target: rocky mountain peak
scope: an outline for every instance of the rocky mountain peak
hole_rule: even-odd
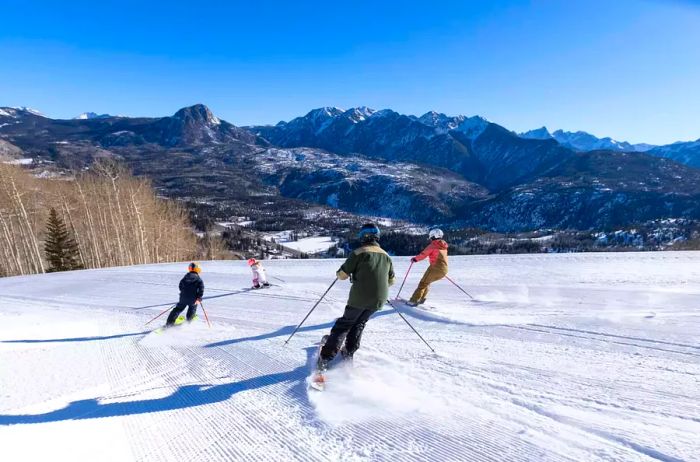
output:
[[[308,119],[315,123],[322,123],[328,120],[342,115],[345,111],[337,107],[328,107],[328,106],[311,110],[304,118]]]
[[[365,106],[360,107],[352,108],[342,114],[355,123],[363,121],[372,116],[372,115],[378,111]]]
[[[197,104],[192,106],[183,108],[179,110],[174,114],[173,118],[181,120],[186,124],[200,125],[219,125],[221,122],[205,104]]]
[[[540,128],[527,131],[519,134],[520,137],[528,139],[537,139],[542,140],[549,139],[553,138],[552,134],[549,131],[545,126],[540,127]]]

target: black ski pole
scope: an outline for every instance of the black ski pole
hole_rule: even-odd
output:
[[[473,300],[474,299],[470,294],[460,287],[460,286],[447,276],[445,276],[448,281],[449,281],[457,287],[457,288],[468,296]]]
[[[420,334],[409,322],[391,301],[387,300],[387,302],[399,315],[414,332],[428,347],[433,353],[437,353],[435,351],[430,345]]]
[[[295,334],[311,314],[321,302],[329,292],[338,280],[337,278],[336,278],[321,297],[314,305],[301,322],[294,330],[287,340],[284,343],[286,346],[288,343]]]

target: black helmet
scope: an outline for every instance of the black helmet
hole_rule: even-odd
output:
[[[378,241],[380,235],[380,231],[378,227],[373,223],[368,223],[363,225],[358,233],[358,237],[361,242],[367,242]]]

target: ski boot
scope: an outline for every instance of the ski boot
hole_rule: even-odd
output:
[[[195,314],[192,318],[187,319],[187,322],[190,323],[191,323],[198,320],[199,318],[199,316]]]
[[[407,301],[406,304],[407,305],[411,307],[417,307],[419,303],[417,302],[411,301]]]
[[[262,284],[263,288],[269,288],[271,286],[269,282],[266,282]]]
[[[418,305],[423,305],[426,301],[425,297],[424,299],[422,299],[418,301]]]
[[[255,284],[254,286],[253,284],[253,289],[260,289],[261,287],[261,285],[259,284]]]
[[[325,374],[328,369],[329,361],[323,359],[319,356],[317,361],[316,370],[311,378],[310,387],[318,391],[324,391],[326,383]]]
[[[330,360],[326,360],[319,356],[318,360],[317,361],[316,370],[318,374],[324,374],[328,369],[329,364]]]
[[[341,357],[344,363],[350,366],[354,365],[353,364],[353,354],[348,352],[345,346],[343,346],[340,351]]]

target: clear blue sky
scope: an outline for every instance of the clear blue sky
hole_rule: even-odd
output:
[[[179,108],[202,101],[219,116],[237,125],[276,123],[325,105],[348,107],[363,105],[419,115],[432,109],[450,114],[481,115],[518,132],[545,125],[552,129],[581,130],[634,142],[664,143],[700,138],[700,2],[685,0],[602,0],[364,1],[146,1],[77,0],[59,1],[0,0],[0,106],[31,106],[52,117],[72,117],[85,111],[148,116],[170,115]]]

